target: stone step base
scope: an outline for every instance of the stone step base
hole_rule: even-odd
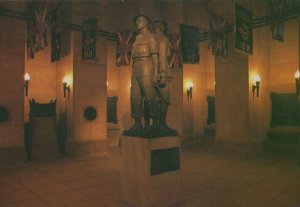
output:
[[[299,156],[300,158],[300,144],[291,143],[281,142],[277,142],[266,140],[263,145],[263,150],[264,154],[274,156],[289,158],[293,159],[295,158],[296,160]]]

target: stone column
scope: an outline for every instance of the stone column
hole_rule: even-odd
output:
[[[216,96],[215,100],[216,114],[216,141],[231,143],[237,143],[246,144],[248,143],[249,109],[248,96],[249,98],[248,83],[248,56],[234,50],[233,35],[230,35],[229,44],[229,55],[227,59],[217,56],[215,61],[216,71],[216,90],[215,94]]]
[[[81,34],[76,32],[73,44],[74,48],[73,73],[73,121],[74,132],[73,134],[74,144],[82,146],[84,151],[87,151],[92,154],[100,154],[106,151],[106,141],[107,137],[106,126],[107,101],[106,78],[106,39],[101,37],[97,37],[97,50],[96,48],[98,59],[96,60],[82,60],[81,55]],[[84,116],[84,112],[89,106],[96,110],[97,116],[94,120],[87,120]]]
[[[0,75],[1,79],[0,84],[0,96],[1,98],[0,105],[7,110],[9,119],[0,123],[0,149],[7,148],[24,147],[24,95],[25,97],[24,88],[24,73],[25,51],[25,41],[26,23],[22,20],[14,19],[9,17],[1,16],[0,21]],[[22,8],[22,5],[16,4],[7,4],[9,3],[1,5],[5,8],[15,10]],[[24,152],[22,148],[22,153]]]
[[[107,39],[96,34],[96,58],[93,60],[83,60],[81,50],[82,36],[81,32],[74,32],[73,35],[72,45],[73,57],[73,124],[73,139],[71,142],[71,153],[87,153],[91,155],[94,155],[106,153],[107,137],[107,123],[106,125],[107,110]],[[72,15],[73,13],[72,20],[75,24],[82,24],[82,21],[91,18],[97,18],[97,29],[110,30],[115,25],[113,21],[106,18],[105,11],[110,11],[110,7],[108,3],[104,2],[92,2],[88,3],[78,2],[73,2]],[[87,108],[91,108],[96,111],[96,117],[92,120],[88,120],[84,115]]]

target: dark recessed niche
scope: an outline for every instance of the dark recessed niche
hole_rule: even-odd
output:
[[[95,108],[91,107],[87,107],[84,111],[84,118],[89,121],[92,121],[96,119],[97,117],[97,112]]]
[[[0,107],[0,123],[3,123],[7,121],[9,117],[9,113],[7,109],[5,107],[1,106]]]

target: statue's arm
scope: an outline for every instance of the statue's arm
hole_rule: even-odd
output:
[[[162,77],[166,76],[167,70],[167,60],[168,46],[166,41],[164,40],[166,39],[162,39],[160,42],[159,51],[159,55],[160,69],[159,67],[160,71],[159,72],[161,77]]]
[[[169,43],[167,39],[163,38],[160,42],[159,51],[159,71],[160,85],[161,87],[165,87],[167,83],[166,82],[167,71],[168,63],[168,57],[170,54],[170,48]]]
[[[159,64],[158,53],[153,53],[152,56],[153,65],[154,73],[154,82],[156,85],[158,78],[158,68]]]
[[[151,36],[149,40],[150,48],[150,53],[152,57],[153,69],[154,73],[153,82],[155,84],[157,84],[158,76],[159,61],[158,54],[159,50],[158,52],[158,47],[157,42],[154,36]]]

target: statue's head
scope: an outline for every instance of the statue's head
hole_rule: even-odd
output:
[[[151,23],[153,23],[153,31],[156,32],[160,31],[161,33],[165,34],[165,33],[167,29],[167,24],[164,20],[158,19],[160,20],[155,20]]]
[[[150,23],[151,21],[150,17],[143,13],[140,13],[134,17],[133,20],[134,21],[136,25],[138,30],[145,28],[143,27],[149,28]]]

